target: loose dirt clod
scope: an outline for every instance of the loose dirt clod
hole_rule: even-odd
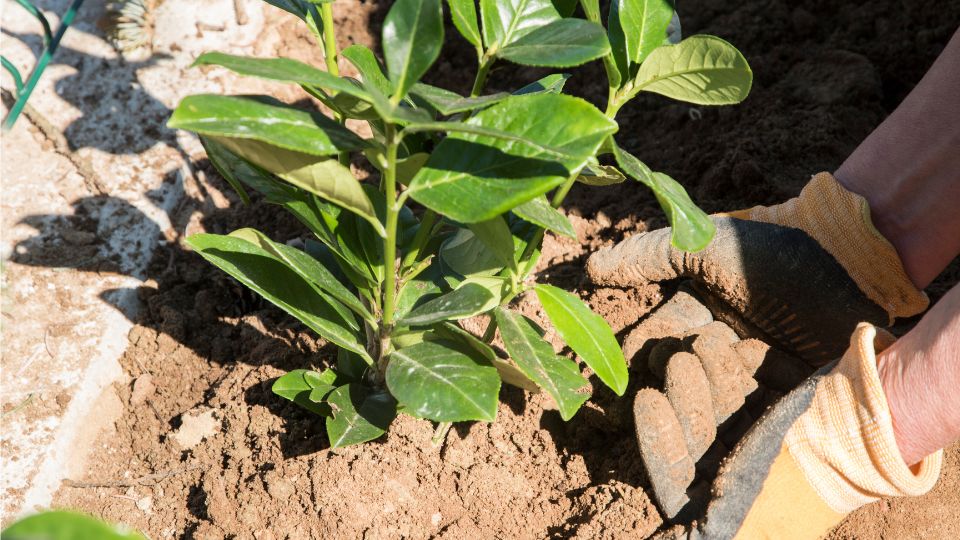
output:
[[[204,439],[212,436],[220,430],[221,426],[220,421],[216,418],[214,410],[210,409],[200,412],[192,412],[184,414],[181,418],[182,424],[171,436],[183,449],[190,449],[201,443]]]

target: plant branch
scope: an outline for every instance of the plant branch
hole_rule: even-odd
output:
[[[385,276],[382,332],[389,333],[392,329],[396,295],[396,269],[397,226],[399,211],[399,201],[397,200],[396,175],[398,143],[395,125],[387,123],[386,128],[387,150],[387,166],[384,172],[384,189],[386,201],[386,237],[384,241],[384,262]]]
[[[323,45],[327,70],[330,73],[335,76],[339,76],[338,54],[333,13],[332,8],[332,3],[326,3],[322,5],[321,17],[323,22]]]
[[[481,94],[490,70],[495,61],[492,57],[489,56],[489,50],[488,53],[483,55],[480,60],[479,66],[471,92],[471,97],[476,97]]]

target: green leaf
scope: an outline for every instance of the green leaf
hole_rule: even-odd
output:
[[[556,354],[550,344],[543,339],[536,330],[523,316],[500,307],[495,310],[495,315],[505,347],[522,372],[553,397],[564,420],[569,420],[589,397],[589,391],[584,392],[584,387],[589,388],[588,381],[584,379],[574,361]]]
[[[500,258],[489,249],[484,242],[468,229],[458,229],[455,234],[446,240],[441,247],[440,256],[443,263],[458,274],[468,277],[494,275],[506,266],[500,262]]]
[[[353,382],[360,382],[364,380],[367,370],[371,366],[362,357],[346,349],[337,348],[337,374],[347,380]]]
[[[498,50],[511,44],[530,33],[560,18],[558,13],[550,0],[480,0],[480,10],[483,27],[483,37],[489,53],[493,54]]]
[[[251,228],[244,228],[232,232],[229,236],[243,239],[256,245],[284,263],[306,280],[312,283],[338,300],[353,311],[371,323],[376,324],[376,319],[350,290],[345,287],[331,272],[310,255],[296,248],[272,241],[261,232]]]
[[[698,35],[687,38],[676,45],[662,46],[652,52],[640,68],[634,82],[633,94],[641,90],[661,94],[678,100],[701,105],[719,105],[740,103],[748,94],[752,84],[752,72],[745,58],[736,48],[720,38],[706,35]]]
[[[443,40],[443,27],[442,6],[440,0],[399,0],[393,4],[383,24],[382,41],[388,73],[394,98],[398,99],[405,96],[410,87],[423,76],[439,55]]]
[[[220,144],[206,137],[200,136],[200,142],[206,152],[211,163],[215,168],[228,183],[239,195],[243,203],[249,205],[251,201],[244,187],[244,182],[239,178],[237,168],[234,162],[238,159]]]
[[[558,12],[561,17],[571,17],[575,11],[578,4],[578,0],[552,0],[553,5]]]
[[[257,246],[239,238],[210,234],[194,234],[185,241],[204,258],[242,283],[299,320],[323,337],[366,358],[370,357],[361,343],[359,328],[355,320],[345,320],[339,311],[332,306],[333,298],[324,295],[287,266]]]
[[[326,430],[332,448],[338,448],[370,441],[383,435],[396,416],[396,403],[390,395],[384,392],[377,392],[356,383],[351,383],[335,389],[326,399],[332,410],[332,415],[326,419]]]
[[[610,4],[607,20],[607,30],[613,61],[613,66],[616,70],[616,74],[611,74],[610,84],[617,88],[623,82],[631,79],[631,65],[627,51],[626,39],[623,27],[621,23],[619,0],[612,0]],[[597,17],[599,17],[599,9],[597,6]],[[596,0],[592,2],[596,6]]]
[[[10,525],[1,532],[3,540],[144,540],[145,536],[121,526],[110,525],[93,517],[70,511],[46,511],[20,519]]]
[[[562,338],[583,360],[597,375],[600,379],[618,395],[622,396],[627,387],[628,377],[627,365],[622,351],[611,329],[604,319],[595,313],[576,296],[551,285],[539,284],[535,286],[535,292],[550,320]]]
[[[610,51],[605,30],[600,25],[579,19],[557,19],[556,20],[531,32],[499,50],[496,56],[518,64],[533,66],[558,67],[573,67],[601,57]]]
[[[500,380],[496,369],[484,360],[462,353],[455,345],[442,341],[425,341],[419,344],[392,352],[386,374],[386,383],[391,393],[408,414],[440,422],[449,422],[475,420],[494,421],[496,414]]]
[[[274,6],[293,14],[306,21],[308,20],[308,15],[316,9],[311,5],[314,3],[307,0],[263,0]]]
[[[429,158],[429,154],[424,152],[419,152],[402,159],[398,159],[396,163],[396,181],[403,185],[407,185],[423,166]]]
[[[619,19],[624,33],[626,53],[632,64],[641,65],[652,51],[663,44],[667,36],[667,30],[674,13],[673,1],[668,0],[616,0]]]
[[[551,74],[525,86],[513,92],[513,95],[522,95],[548,93],[561,93],[566,81],[570,78],[570,74],[560,73],[562,74]]]
[[[576,232],[567,217],[552,207],[545,197],[539,196],[514,208],[513,211],[517,216],[540,227],[577,240]]]
[[[385,237],[385,229],[377,216],[373,205],[360,183],[345,166],[341,165],[336,159],[319,159],[311,155],[278,148],[263,142],[245,139],[217,138],[216,140],[235,154],[268,171],[299,188],[332,202],[358,215],[369,222],[378,234]]]
[[[265,100],[243,97],[201,94],[185,97],[173,113],[167,125],[173,129],[184,129],[204,135],[256,140],[289,150],[319,156],[326,156],[362,148],[367,144],[352,132],[322,114],[300,110],[269,99]]]
[[[402,318],[411,310],[441,295],[443,290],[439,276],[439,269],[437,265],[433,265],[413,279],[405,282],[397,294],[396,307],[396,316]]]
[[[379,62],[373,52],[365,46],[360,44],[354,44],[342,50],[339,54],[350,61],[357,69],[365,83],[374,87],[382,94],[386,95],[390,93],[391,87],[390,83],[385,75]]]
[[[463,37],[477,48],[482,47],[480,31],[478,26],[475,0],[446,0],[450,9],[452,21],[454,25]]]
[[[620,170],[613,166],[607,165],[600,165],[590,164],[583,168],[577,178],[577,181],[592,186],[606,186],[621,183],[625,181],[626,177]]]
[[[464,97],[445,89],[417,82],[410,90],[411,96],[422,99],[438,112],[446,116],[461,112],[469,111],[488,106],[503,100],[510,95],[506,93],[500,93],[475,97]]]
[[[469,224],[469,228],[496,258],[500,265],[508,267],[516,273],[517,263],[514,258],[513,237],[509,227],[501,215],[488,220]]]
[[[320,373],[303,369],[296,369],[285,374],[277,379],[272,386],[273,393],[290,401],[318,415],[325,416],[330,415],[330,408],[324,404],[311,400],[310,396],[312,391],[319,389],[328,393],[333,390],[332,381],[328,384],[324,384]],[[308,380],[307,374],[312,374],[312,380]]]
[[[561,184],[592,157],[606,137],[616,131],[617,125],[589,103],[574,97],[547,93],[511,97],[471,117],[465,125],[498,130],[534,144],[527,144],[487,135],[453,133],[440,142],[425,165],[409,184],[409,193],[413,199],[438,212],[466,224],[488,220]]]
[[[299,61],[285,58],[260,58],[239,56],[218,52],[212,52],[203,54],[194,61],[193,66],[208,65],[218,65],[240,74],[271,80],[318,87],[348,94],[356,98],[369,101],[370,97],[364,90],[345,78],[338,77]]]
[[[434,334],[440,339],[444,339],[461,343],[468,348],[467,354],[479,354],[484,358],[492,363],[497,370],[502,381],[518,388],[537,394],[541,388],[532,381],[514,364],[497,356],[495,351],[488,345],[469,332],[454,323],[446,322],[434,327]]]
[[[653,172],[643,163],[635,157],[615,145],[614,150],[615,159],[628,175],[647,186],[653,191],[660,205],[664,210],[671,226],[671,243],[679,249],[687,251],[699,251],[709,243],[715,232],[715,227],[709,216],[694,204],[682,186],[675,180],[663,173]]]
[[[444,321],[461,319],[473,316],[488,310],[495,306],[497,300],[491,292],[481,285],[474,283],[465,283],[456,289],[427,302],[409,312],[397,323],[406,326],[422,326]]]

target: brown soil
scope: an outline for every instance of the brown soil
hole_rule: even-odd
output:
[[[457,424],[441,450],[431,446],[432,425],[401,415],[384,437],[368,446],[329,450],[320,419],[271,394],[271,381],[289,369],[330,364],[335,351],[299,325],[181,247],[171,243],[157,253],[149,282],[140,292],[145,305],[121,363],[136,382],[115,388],[127,409],[112,431],[102,436],[83,482],[121,481],[121,487],[63,487],[55,501],[134,526],[157,538],[598,538],[645,537],[663,524],[645,488],[649,487],[633,435],[630,399],[618,399],[598,384],[592,398],[570,423],[561,421],[548,396],[504,387],[496,423]],[[647,96],[623,111],[619,141],[650,164],[683,182],[698,202],[711,211],[779,201],[796,194],[812,173],[835,168],[856,144],[891,111],[931,63],[960,21],[960,4],[953,2],[873,0],[858,5],[820,1],[721,2],[687,1],[680,7],[685,33],[713,33],[736,43],[749,59],[757,78],[750,98],[740,107],[698,108]],[[655,285],[640,290],[590,289],[583,279],[584,255],[638,231],[665,225],[651,194],[634,183],[605,188],[575,187],[567,208],[581,241],[547,237],[539,278],[580,291],[623,337],[668,292]],[[835,538],[960,538],[960,445],[948,449],[944,473],[935,491],[921,498],[877,503],[854,513],[830,535]],[[246,225],[259,228],[282,242],[304,234],[294,220],[259,202],[244,208],[204,162],[197,163],[209,179],[207,190],[224,191],[231,208],[220,211],[195,201],[184,204],[174,220],[182,229],[223,233]],[[342,42],[372,42],[384,13],[383,5],[338,3]],[[293,23],[287,21],[262,36],[263,55],[277,48],[287,55],[316,60],[313,45]],[[430,78],[463,91],[470,83],[460,58],[473,58],[461,41],[437,65]],[[577,71],[568,88],[595,101],[605,94],[599,70]],[[543,73],[504,65],[492,75],[491,90],[514,87]],[[959,279],[956,263],[930,290],[934,299]],[[630,395],[654,380],[638,370],[633,373]],[[520,307],[535,318],[541,316],[531,302]]]

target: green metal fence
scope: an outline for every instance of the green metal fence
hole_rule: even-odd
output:
[[[23,109],[38,81],[58,48],[62,38],[84,1],[85,0],[74,0],[63,17],[55,33],[51,31],[50,24],[41,11],[28,0],[15,0],[39,21],[43,29],[43,49],[37,62],[25,82],[19,71],[10,60],[5,57],[0,57],[2,67],[10,73],[14,81],[15,89],[13,93],[15,101],[2,124],[2,128],[5,132],[13,126]]]

